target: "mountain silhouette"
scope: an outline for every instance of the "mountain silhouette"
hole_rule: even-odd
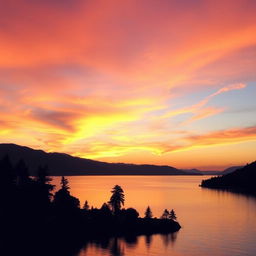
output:
[[[109,163],[87,159],[72,156],[67,154],[61,153],[47,153],[41,150],[37,150],[27,147],[14,144],[0,144],[0,159],[7,154],[10,158],[10,159],[13,164],[17,163],[22,158],[26,163],[29,169],[30,175],[34,176],[39,165],[47,165],[49,169],[49,174],[53,176],[74,175],[188,175],[186,172],[170,166],[146,165],[148,164],[139,165],[135,164],[115,163]]]
[[[225,175],[233,172],[244,167],[245,166],[233,166],[228,168],[226,168],[223,172],[222,170],[221,175]]]
[[[182,169],[182,171],[190,175],[203,175],[203,172],[199,170],[194,168],[195,169]]]
[[[187,174],[208,175],[223,175],[231,173],[238,169],[242,168],[244,166],[232,166],[227,168],[222,171],[206,170],[204,171],[196,169],[183,169],[181,170],[187,173]]]

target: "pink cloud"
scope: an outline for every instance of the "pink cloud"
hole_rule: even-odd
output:
[[[1,3],[0,14],[0,99],[1,129],[6,131],[2,138],[32,144],[38,143],[49,151],[61,146],[67,148],[75,143],[90,142],[94,147],[95,155],[108,145],[126,153],[133,146],[127,142],[119,148],[110,132],[123,131],[119,138],[124,141],[131,137],[131,143],[141,140],[142,145],[136,148],[149,148],[158,153],[157,145],[168,139],[166,134],[175,134],[175,129],[168,118],[184,114],[192,115],[181,125],[181,130],[186,129],[185,124],[221,113],[225,108],[218,106],[207,106],[212,98],[233,90],[245,89],[247,82],[255,80],[255,69],[256,57],[253,51],[256,45],[256,6],[254,1],[235,0],[221,1],[182,1],[166,0],[160,1],[148,0],[134,1],[101,0],[45,1],[12,0]],[[168,101],[179,93],[194,92],[202,88],[216,91],[195,104],[182,108],[172,106],[173,110],[169,111]],[[106,138],[101,147],[96,142],[100,139]],[[28,141],[22,138],[29,137],[35,136]],[[172,150],[180,146],[173,145]]]

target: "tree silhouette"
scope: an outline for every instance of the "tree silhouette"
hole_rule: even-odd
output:
[[[63,176],[62,176],[60,184],[61,184],[61,189],[67,191],[68,192],[70,188],[68,185],[69,183],[67,179]]]
[[[177,219],[175,211],[172,209],[169,214],[169,218],[173,220],[176,220]]]
[[[53,203],[57,211],[63,213],[63,214],[71,212],[80,208],[80,204],[79,199],[70,195],[68,183],[69,183],[67,179],[63,176],[62,176],[60,184],[61,184],[61,188],[55,193]]]
[[[101,210],[105,212],[111,212],[111,211],[108,204],[107,203],[103,203],[100,209]]]
[[[143,217],[149,219],[153,217],[152,211],[151,210],[149,206],[148,206],[145,212],[145,217]]]
[[[115,185],[111,191],[112,195],[109,201],[110,202],[108,202],[112,209],[113,213],[116,213],[120,211],[122,205],[124,205],[124,200],[125,202],[124,196],[124,192],[120,185]]]
[[[166,209],[165,209],[161,217],[161,219],[168,219],[169,217],[169,211]]]
[[[133,208],[129,208],[125,210],[124,209],[124,214],[127,221],[133,221],[137,219],[139,215],[140,214],[136,211],[137,210]]]
[[[28,169],[23,159],[22,159],[16,164],[15,169],[15,170],[17,174],[17,184],[21,186],[26,185],[32,180],[30,179]]]
[[[112,217],[112,213],[110,208],[108,204],[107,203],[103,203],[103,204],[100,209],[101,214],[103,215],[100,215],[104,218],[108,218]]]
[[[52,180],[53,179],[49,177],[48,174],[48,166],[46,165],[44,166],[40,166],[38,167],[36,181],[40,184],[49,184]]]
[[[16,177],[13,166],[12,165],[8,155],[5,155],[0,161],[0,174],[1,186],[3,189],[7,189],[5,188],[15,184],[16,180]]]
[[[83,209],[86,211],[88,211],[90,207],[87,200],[86,200],[83,206]]]
[[[1,247],[11,249],[11,255],[13,252],[11,246],[15,243],[14,249],[18,249],[20,254],[28,255],[36,249],[40,248],[40,254],[48,255],[49,251],[54,253],[57,251],[69,255],[77,254],[76,250],[81,246],[87,238],[91,241],[99,238],[99,240],[111,237],[115,239],[111,245],[111,255],[119,256],[124,255],[120,241],[117,237],[124,236],[125,240],[128,244],[135,244],[137,235],[177,231],[180,227],[178,223],[168,220],[153,219],[150,207],[148,206],[145,213],[146,220],[139,217],[139,213],[133,208],[121,209],[125,202],[125,198],[123,189],[117,185],[111,190],[112,194],[109,203],[104,203],[100,209],[94,208],[89,209],[88,201],[84,202],[83,210],[81,210],[79,200],[70,194],[69,180],[61,176],[60,187],[51,201],[51,193],[54,186],[50,184],[51,180],[48,176],[48,171],[47,166],[38,166],[36,178],[30,178],[27,167],[23,160],[20,160],[14,169],[12,166],[9,158],[6,156],[0,160],[0,219]],[[177,218],[173,209],[169,214],[166,209],[164,213],[165,218]],[[146,241],[150,244],[150,238]],[[15,169],[18,176],[15,176]]]
[[[37,175],[35,179],[36,183],[37,181],[38,193],[39,200],[40,198],[43,204],[44,203],[46,205],[50,203],[52,196],[53,196],[51,192],[52,192],[55,186],[49,183],[53,180],[49,177],[48,176],[48,167],[46,166],[43,167],[41,166],[38,167]]]

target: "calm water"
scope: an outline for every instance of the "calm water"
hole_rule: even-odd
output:
[[[231,193],[205,189],[198,187],[202,178],[208,178],[197,176],[85,176],[81,177],[68,177],[70,184],[72,194],[80,199],[81,205],[87,200],[91,206],[98,207],[109,200],[111,188],[116,184],[120,185],[124,188],[126,198],[125,207],[135,207],[139,212],[142,217],[148,204],[151,208],[154,216],[159,217],[165,208],[170,209],[175,209],[177,216],[182,228],[179,232],[171,235],[155,235],[148,237],[142,236],[126,241],[123,239],[114,239],[100,243],[91,243],[86,245],[77,256],[98,256],[102,255],[121,256],[164,256],[168,255],[175,256],[199,256],[203,255],[214,256],[256,256],[256,198]],[[60,179],[56,177],[53,182],[57,184]]]

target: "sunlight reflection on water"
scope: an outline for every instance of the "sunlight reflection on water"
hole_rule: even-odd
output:
[[[88,200],[89,204],[98,207],[109,200],[111,188],[116,184],[120,185],[124,188],[126,198],[125,207],[133,207],[137,209],[142,217],[148,204],[153,212],[154,216],[159,217],[165,208],[170,209],[174,208],[178,216],[178,220],[182,226],[182,229],[174,235],[165,236],[161,235],[154,235],[150,237],[140,236],[136,238],[124,239],[113,239],[96,243],[89,243],[83,248],[78,256],[97,256],[102,255],[121,256],[130,256],[134,255],[139,256],[151,256],[155,255],[162,256],[166,255],[179,256],[198,256],[202,255],[217,256],[256,256],[256,199],[252,197],[226,192],[200,188],[198,185],[205,176],[135,176],[75,176],[73,177],[68,177],[70,184],[72,194],[80,199],[82,206],[85,200]],[[60,177],[54,177],[54,183],[58,184]]]

